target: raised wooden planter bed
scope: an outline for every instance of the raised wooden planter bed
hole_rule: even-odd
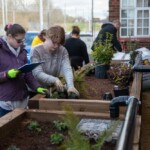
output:
[[[28,150],[26,149],[34,150],[33,146],[34,147],[37,149],[42,148],[40,149],[45,149],[45,146],[40,145],[41,142],[39,142],[46,139],[38,139],[36,145],[33,141],[29,141],[28,139],[32,140],[30,136],[26,138],[25,138],[22,131],[18,131],[20,130],[20,125],[25,123],[27,119],[37,120],[35,121],[42,122],[47,122],[59,119],[61,119],[63,115],[64,117],[65,112],[61,111],[57,111],[39,110],[26,110],[16,109],[16,110],[8,114],[1,118],[0,119],[0,149],[3,150],[4,150],[10,146],[11,144],[17,146],[23,150]],[[82,118],[86,118],[105,119],[110,119],[109,117],[109,113],[101,113],[93,112],[95,113],[89,112],[74,112],[80,119]],[[133,149],[138,149],[139,140],[140,136],[140,120],[141,120],[140,116],[137,116],[136,119],[135,134],[134,136]],[[24,146],[18,145],[15,143],[14,142],[13,134],[17,134],[15,133],[20,132],[22,133],[17,139],[21,141],[23,137],[24,143],[27,143],[26,147],[24,144],[22,145]],[[51,145],[48,145],[47,149],[56,149],[56,147]],[[121,116],[120,119],[122,118],[123,120],[123,116]]]

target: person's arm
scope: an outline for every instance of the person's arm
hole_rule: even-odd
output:
[[[88,64],[89,62],[89,58],[87,50],[87,47],[85,43],[83,41],[82,48],[83,59],[85,62],[85,64]]]
[[[70,63],[69,56],[67,50],[65,49],[64,53],[63,51],[63,56],[61,66],[61,71],[63,74],[65,78],[67,85],[68,89],[70,87],[74,87],[74,83],[73,79],[74,81],[72,69]]]
[[[91,49],[94,50],[94,47],[97,42],[98,44],[98,42],[100,39],[100,30],[92,45]]]
[[[63,56],[61,70],[62,73],[63,71],[63,74],[67,83],[67,89],[68,87],[67,92],[70,93],[74,93],[79,96],[79,92],[77,90],[74,86],[74,79],[72,70],[69,59],[68,53],[66,49],[65,50]]]
[[[121,47],[120,43],[117,38],[117,30],[115,30],[117,29],[113,30],[112,35],[113,33],[113,39],[112,40],[113,46],[117,51],[121,52],[122,51],[122,47]]]

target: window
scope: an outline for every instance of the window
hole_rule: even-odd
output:
[[[121,0],[121,19],[120,36],[123,37],[128,37],[132,36],[141,37],[146,37],[150,35],[150,18],[149,20],[150,14],[150,0]]]

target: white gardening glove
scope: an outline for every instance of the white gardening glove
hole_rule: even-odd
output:
[[[70,93],[74,93],[79,96],[79,92],[77,91],[75,87],[71,87],[69,88],[68,88],[67,92]]]
[[[64,87],[61,81],[57,78],[55,81],[55,83],[54,83],[58,91],[59,91],[63,92],[64,88]]]

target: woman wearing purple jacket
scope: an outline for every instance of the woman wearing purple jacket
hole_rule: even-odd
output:
[[[15,109],[16,108],[26,108],[28,103],[28,90],[27,86],[36,92],[43,93],[47,90],[39,86],[39,84],[34,78],[31,72],[27,73],[21,73],[18,69],[18,68],[27,63],[27,53],[25,49],[24,48],[23,44],[25,36],[25,31],[23,27],[21,25],[17,24],[9,24],[5,26],[6,36],[0,37],[0,117]]]

